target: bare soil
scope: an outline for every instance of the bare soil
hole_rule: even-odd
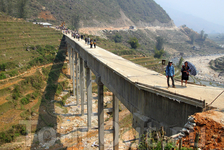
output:
[[[199,141],[199,147],[204,150],[209,150],[213,149],[222,150],[224,147],[224,113],[222,112],[212,111],[208,111],[206,112],[198,113],[194,115],[195,120],[196,124],[196,127],[194,127],[194,131],[192,132],[184,138],[183,139],[183,146],[189,147],[193,147],[194,145],[194,140],[197,132],[198,133],[200,134]]]

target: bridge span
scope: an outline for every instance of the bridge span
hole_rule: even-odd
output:
[[[195,85],[188,85],[188,87],[181,87],[179,82],[176,82],[176,88],[167,88],[165,76],[161,74],[138,65],[99,47],[91,49],[83,40],[78,41],[69,35],[65,35],[69,57],[71,78],[73,79],[73,95],[76,96],[77,104],[80,96],[81,102],[82,115],[84,115],[84,99],[87,94],[87,125],[89,130],[91,127],[92,103],[92,86],[91,71],[95,74],[96,78],[95,82],[98,84],[98,122],[99,144],[99,149],[104,149],[104,123],[103,86],[106,86],[113,94],[113,126],[114,139],[113,143],[114,149],[118,149],[118,139],[119,135],[118,116],[119,112],[118,99],[122,102],[133,115],[133,127],[140,127],[140,134],[142,134],[149,125],[152,127],[159,127],[163,126],[167,134],[170,135],[173,133],[175,127],[183,127],[186,122],[187,122],[188,116],[201,111],[217,97],[223,90],[222,88],[218,88]],[[211,107],[224,108],[224,95],[221,95],[216,101],[212,103]]]

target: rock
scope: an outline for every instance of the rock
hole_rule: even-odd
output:
[[[184,128],[180,131],[183,133],[188,133],[188,135],[190,131],[188,129]]]
[[[193,124],[195,119],[195,118],[191,116],[188,118],[188,121],[192,122]]]
[[[38,115],[34,112],[33,111],[31,115],[33,116],[35,116]]]
[[[193,130],[194,129],[194,125],[190,122],[187,123],[183,126],[188,129]]]

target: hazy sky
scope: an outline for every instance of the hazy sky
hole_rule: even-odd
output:
[[[162,7],[164,7],[164,9],[167,7],[178,10],[179,11],[199,17],[211,22],[222,25],[224,25],[224,0],[153,0],[156,2]]]

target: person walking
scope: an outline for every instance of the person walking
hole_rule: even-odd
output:
[[[94,39],[93,45],[94,43],[94,48],[96,48],[96,39]]]
[[[166,73],[167,81],[168,89],[170,87],[169,80],[170,77],[172,81],[172,85],[174,89],[175,87],[174,81],[175,71],[173,64],[172,66],[172,61],[169,61],[169,62],[166,68]]]
[[[85,44],[87,44],[88,40],[86,36],[85,39]]]
[[[80,40],[80,36],[81,35],[77,34],[78,42]]]
[[[186,61],[182,67],[181,71],[182,73],[181,82],[181,86],[183,86],[183,80],[185,80],[185,87],[187,87],[187,82],[189,79],[189,73],[190,69],[188,65],[188,61],[187,63]]]
[[[93,40],[91,38],[90,43],[90,48],[92,48],[93,44]]]

